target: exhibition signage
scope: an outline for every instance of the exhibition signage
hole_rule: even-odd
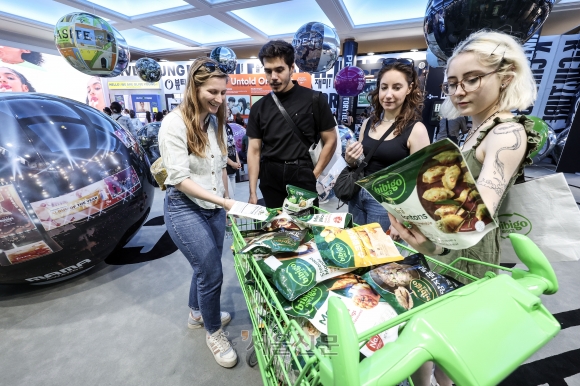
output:
[[[229,76],[229,79],[227,95],[266,95],[272,91],[269,85],[265,74],[233,74]],[[294,73],[292,79],[297,81],[300,86],[312,88],[312,84],[311,75],[307,73]]]
[[[160,87],[159,81],[152,83],[141,81],[108,81],[108,89],[159,89]]]

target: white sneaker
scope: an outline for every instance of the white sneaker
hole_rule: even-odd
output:
[[[236,365],[237,361],[237,354],[231,345],[224,332],[221,328],[219,330],[210,335],[211,334],[206,333],[206,341],[207,345],[212,352],[216,361],[219,365],[223,367],[230,368]]]
[[[204,322],[202,316],[198,317],[197,319],[193,317],[192,313],[190,311],[188,318],[188,328],[192,329],[196,329],[200,328],[204,326]],[[229,323],[231,320],[231,315],[227,312],[221,311],[220,314],[222,327]]]

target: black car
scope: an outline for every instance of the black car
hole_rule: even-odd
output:
[[[141,145],[145,150],[148,156],[151,163],[155,162],[160,156],[158,140],[158,135],[161,124],[161,122],[154,122],[146,125],[137,132],[137,137]]]

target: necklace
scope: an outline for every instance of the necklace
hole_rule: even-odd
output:
[[[396,118],[388,120],[382,119],[383,122],[387,122],[387,123],[389,122],[393,122]]]
[[[473,129],[469,131],[465,140],[462,147],[462,149],[469,140],[482,126],[499,113],[499,110],[498,110],[486,119],[473,130]]]

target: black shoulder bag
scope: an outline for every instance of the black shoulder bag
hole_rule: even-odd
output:
[[[366,156],[363,162],[358,167],[354,168],[348,166],[344,168],[337,178],[333,189],[336,196],[341,201],[346,202],[352,199],[360,191],[360,187],[355,182],[359,179],[360,175],[380,145],[385,139],[395,128],[395,124],[393,123],[390,128],[386,131],[371,151]],[[367,122],[364,133],[368,135],[371,120],[370,118]]]

